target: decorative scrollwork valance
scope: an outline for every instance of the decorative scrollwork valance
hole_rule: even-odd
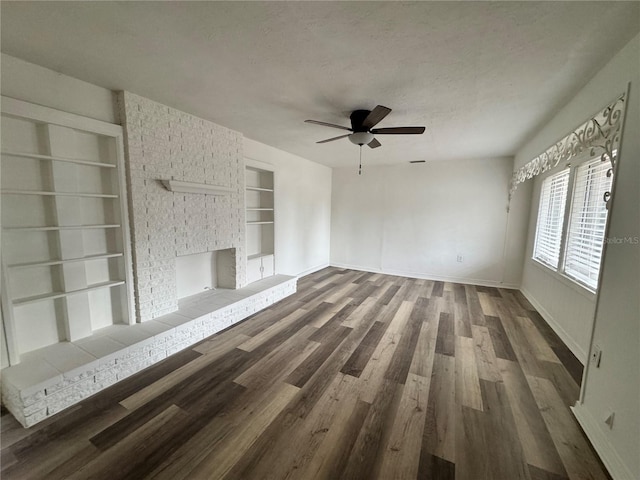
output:
[[[615,172],[616,152],[619,148],[621,134],[623,129],[624,115],[626,103],[626,93],[624,93],[596,115],[532,160],[514,172],[512,179],[509,197],[511,197],[519,184],[538,175],[556,167],[562,161],[566,161],[589,149],[591,156],[600,155],[602,161],[611,161],[611,173]]]

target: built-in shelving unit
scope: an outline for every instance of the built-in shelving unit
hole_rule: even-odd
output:
[[[274,224],[275,220],[274,197],[274,173],[268,165],[257,166],[257,163],[247,160],[247,165],[245,173],[247,241],[247,281],[250,283],[275,274],[274,241]]]
[[[94,331],[115,324],[129,324],[135,322],[132,303],[130,259],[121,127],[27,103],[2,97],[2,161],[1,165],[2,223],[2,319],[10,365],[19,364],[21,355],[63,341],[75,341],[91,335]]]

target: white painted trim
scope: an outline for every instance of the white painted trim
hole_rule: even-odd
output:
[[[275,172],[275,166],[269,163],[248,157],[245,156],[245,167],[264,170],[272,172]]]
[[[329,266],[367,272],[380,273],[387,275],[392,275],[413,278],[464,284],[511,289],[519,289],[519,284],[510,284],[478,279],[463,277],[458,277],[442,276],[409,271],[386,269],[380,269],[368,268],[352,265],[332,262]]]
[[[301,277],[314,273],[323,269],[331,266],[328,262],[314,267],[312,267],[297,274],[297,277]]]
[[[520,287],[520,290],[527,299],[559,337],[583,365],[585,365],[588,357],[587,354],[553,317],[538,300],[537,301],[533,295],[523,287]]]
[[[118,125],[113,124],[91,118],[46,107],[5,96],[1,96],[1,105],[2,113],[10,116],[25,117],[31,119],[36,119],[45,123],[62,126],[104,135],[109,136],[117,136],[122,135],[122,127]]]
[[[639,477],[633,475],[631,471],[609,441],[605,433],[591,413],[579,400],[571,409],[576,419],[598,454],[609,473],[615,480],[635,480]]]

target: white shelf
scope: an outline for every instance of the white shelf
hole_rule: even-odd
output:
[[[232,188],[223,186],[211,185],[202,183],[178,181],[174,180],[159,180],[164,185],[166,189],[172,192],[189,193],[211,195],[224,195],[234,191]]]
[[[251,260],[253,259],[265,257],[269,256],[273,256],[275,254],[272,252],[259,252],[261,253],[252,254],[247,256],[247,260]]]
[[[27,195],[50,196],[67,196],[80,197],[103,198],[111,198],[116,199],[120,197],[118,195],[110,194],[87,193],[63,192],[37,191],[15,190],[11,190],[3,189],[0,193],[7,195]]]
[[[9,231],[48,231],[71,230],[96,229],[118,228],[122,226],[119,224],[101,224],[97,225],[87,225],[65,226],[50,226],[28,227],[3,227],[4,230]]]
[[[116,168],[115,164],[91,161],[79,159],[73,159],[69,158],[52,156],[48,155],[36,154],[24,152],[20,152],[2,151],[2,156],[9,156],[42,160],[54,161],[71,163],[89,166],[93,166],[103,168]]]
[[[247,211],[274,211],[274,208],[246,208]]]
[[[93,255],[84,257],[67,259],[61,260],[55,260],[35,262],[30,262],[20,263],[8,265],[9,268],[22,268],[39,267],[59,265],[64,264],[78,262],[95,260],[122,257],[124,253],[111,253],[109,254]]]
[[[269,188],[256,187],[250,186],[246,186],[246,190],[252,191],[267,192],[273,192],[274,190],[275,189]]]
[[[247,225],[261,225],[272,224],[275,222],[273,221],[249,221],[248,220]]]
[[[109,288],[125,284],[125,281],[111,281],[93,285],[86,288],[65,292],[57,292],[14,299],[12,303],[15,306],[19,306],[46,300],[51,300],[65,297],[76,294],[104,288]]]

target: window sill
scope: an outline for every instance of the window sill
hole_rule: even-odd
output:
[[[538,268],[564,285],[570,288],[595,304],[596,297],[596,293],[579,283],[578,283],[570,277],[552,269],[547,265],[537,259],[530,257],[529,259],[530,263],[534,265]]]

